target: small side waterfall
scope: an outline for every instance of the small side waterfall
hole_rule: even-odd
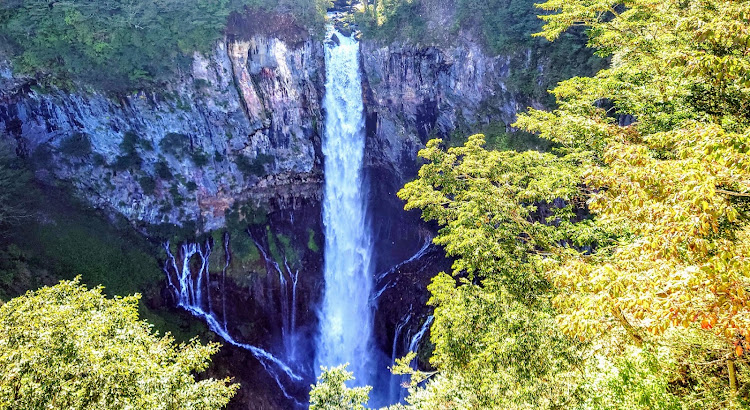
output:
[[[372,298],[372,303],[377,303],[378,300],[383,293],[397,284],[399,278],[393,274],[399,271],[400,268],[423,257],[430,247],[432,240],[432,236],[427,236],[422,246],[414,255],[392,267],[387,271],[376,275],[375,280],[376,287],[379,287],[379,290],[373,292]],[[396,277],[392,279],[393,275]]]
[[[408,351],[413,352],[417,352],[422,339],[426,333],[429,329],[431,324],[434,319],[434,316],[430,315],[419,330],[412,338],[410,342]]]
[[[363,185],[363,162],[365,141],[364,126],[364,110],[359,61],[359,44],[356,39],[344,36],[331,28],[329,32],[330,39],[325,46],[326,88],[323,104],[326,115],[322,150],[325,158],[325,185],[323,209],[323,219],[325,230],[324,267],[325,291],[319,314],[320,324],[317,346],[316,371],[322,366],[335,366],[349,362],[358,383],[369,383],[372,376],[372,307],[370,303],[372,284],[371,259],[372,249],[371,236],[366,217],[366,197]]]
[[[285,254],[283,258],[284,269],[282,269],[260,242],[248,231],[249,234],[260,253],[268,273],[274,272],[278,275],[280,287],[281,335],[286,357],[293,362],[298,362],[297,348],[299,344],[296,321],[296,303],[297,287],[299,275],[299,270],[292,270]]]
[[[404,316],[395,327],[391,355],[391,365],[394,365],[397,359],[399,342],[402,329],[408,324],[412,317],[411,306],[409,312],[406,316]],[[391,378],[391,382],[389,388],[389,397],[395,401],[394,398],[400,398],[401,393],[400,386],[400,378],[395,376]]]
[[[208,239],[203,243],[185,243],[179,246],[177,254],[173,254],[169,242],[164,243],[167,259],[163,268],[168,280],[168,286],[175,296],[178,306],[186,310],[195,316],[204,320],[212,331],[222,337],[226,342],[246,350],[255,356],[268,373],[274,378],[284,396],[301,406],[302,404],[287,391],[286,383],[300,383],[304,379],[282,361],[263,349],[248,344],[242,343],[233,338],[227,328],[227,321],[225,293],[223,288],[221,322],[212,306],[211,297],[211,280],[209,270],[209,259],[212,249],[212,241]],[[225,264],[222,271],[221,286],[225,288],[226,270],[230,262],[230,254],[228,248],[228,234],[225,234]],[[191,269],[191,262],[196,256],[199,263]]]
[[[418,331],[412,337],[409,344],[407,352],[411,352],[418,353],[419,348],[425,335],[429,329],[434,319],[434,316],[430,315],[425,321]],[[404,402],[406,396],[407,390],[405,389],[401,389],[398,395],[398,399],[400,402]],[[418,367],[416,358],[411,361],[410,366],[415,369]],[[407,377],[405,376],[401,379],[404,384],[407,380]]]

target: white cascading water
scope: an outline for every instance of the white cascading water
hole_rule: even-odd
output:
[[[411,320],[412,314],[411,310],[413,306],[410,306],[408,314],[399,321],[395,329],[392,346],[391,361],[392,365],[395,365],[398,352],[398,343],[402,330],[409,322]],[[394,401],[400,398],[401,393],[400,384],[399,382],[404,378],[392,377],[389,387],[389,398]]]
[[[221,321],[217,318],[217,314],[211,303],[209,267],[209,259],[212,249],[211,241],[206,240],[205,244],[195,243],[185,243],[179,246],[176,257],[172,252],[169,241],[163,245],[168,257],[163,267],[168,280],[168,285],[177,299],[178,306],[183,308],[195,316],[204,319],[211,330],[223,338],[226,342],[246,350],[255,356],[266,370],[275,380],[284,396],[300,405],[298,401],[286,391],[285,381],[300,383],[304,379],[283,362],[268,352],[255,346],[239,342],[231,336],[227,328],[226,311],[226,301],[222,299]],[[224,287],[226,268],[230,264],[228,246],[229,237],[226,233],[224,237],[225,249],[225,265],[222,272],[222,287]],[[196,273],[191,268],[191,260],[197,256],[200,264]]]
[[[281,329],[282,341],[286,354],[286,358],[293,362],[298,362],[298,358],[297,347],[299,343],[299,336],[296,331],[296,295],[299,276],[299,270],[292,270],[285,256],[284,257],[284,266],[286,270],[282,270],[278,263],[271,257],[261,243],[250,235],[253,240],[256,247],[259,251],[269,273],[274,272],[279,275],[280,291]],[[289,287],[291,287],[291,301],[289,297]]]
[[[319,315],[320,323],[316,362],[317,372],[321,366],[330,367],[348,363],[358,383],[367,383],[371,376],[372,342],[372,310],[370,300],[372,286],[371,261],[372,247],[370,231],[366,218],[366,197],[363,185],[363,163],[365,139],[364,126],[364,114],[359,61],[359,44],[356,39],[345,36],[329,28],[329,35],[337,37],[326,43],[325,60],[327,79],[323,104],[325,111],[325,131],[322,148],[325,159],[325,188],[323,208],[323,219],[325,230],[324,269],[325,288],[323,301]]]

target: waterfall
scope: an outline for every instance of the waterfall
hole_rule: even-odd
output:
[[[403,327],[408,324],[412,316],[412,311],[411,313],[412,306],[410,306],[408,314],[399,321],[395,329],[392,346],[391,361],[391,365],[394,366],[397,358],[398,341]],[[403,379],[395,376],[391,378],[389,393],[389,396],[393,402],[399,401],[401,394],[399,382]]]
[[[372,358],[372,309],[369,303],[372,285],[371,259],[372,249],[371,238],[366,218],[366,198],[363,185],[364,127],[364,113],[359,62],[359,43],[352,37],[346,37],[330,28],[331,39],[325,46],[326,88],[323,104],[325,111],[325,131],[322,148],[325,159],[325,185],[323,209],[323,219],[325,230],[324,269],[325,286],[323,300],[319,315],[320,325],[317,343],[316,370],[321,366],[335,366],[348,363],[359,383],[368,383],[373,370],[369,363]]]
[[[293,362],[298,362],[297,349],[299,342],[296,325],[296,297],[299,269],[292,271],[285,254],[283,257],[285,270],[282,270],[278,263],[273,259],[259,241],[253,237],[252,232],[247,231],[260,253],[265,265],[268,274],[277,273],[279,278],[281,329],[282,340],[287,358]],[[289,287],[291,287],[291,292],[292,296],[290,301],[289,294]]]
[[[287,392],[285,382],[298,383],[303,381],[302,377],[298,375],[286,364],[268,352],[258,347],[240,342],[233,338],[226,328],[226,303],[222,300],[222,307],[223,325],[218,319],[211,306],[211,286],[209,272],[209,258],[212,248],[212,242],[206,239],[205,243],[185,243],[180,246],[176,256],[172,253],[169,241],[163,244],[168,258],[164,265],[164,271],[167,277],[168,286],[175,296],[179,307],[204,320],[210,329],[221,337],[227,342],[248,351],[256,357],[267,372],[273,377],[284,396],[293,401],[299,406],[303,405]],[[229,236],[225,233],[225,264],[222,275],[222,287],[224,287],[226,269],[229,263],[228,241]],[[200,263],[195,273],[191,266],[191,260],[197,256]]]
[[[434,320],[434,316],[430,315],[425,321],[421,327],[416,334],[412,337],[408,348],[408,352],[418,353],[419,345],[421,344],[422,340],[426,333],[430,328],[430,326]],[[406,396],[407,391],[403,388],[400,393],[399,401],[403,402]],[[411,361],[410,366],[416,370],[418,365],[416,357]],[[403,381],[406,382],[406,377],[404,377]]]
[[[223,326],[225,333],[227,330],[227,323],[226,300],[226,272],[231,262],[231,253],[229,250],[230,237],[229,232],[224,232],[223,237],[224,248],[225,262],[224,266],[222,270],[222,280],[221,284],[222,288],[221,295],[222,293],[222,312]]]
[[[429,329],[431,324],[434,319],[434,316],[430,315],[424,323],[418,332],[413,336],[409,345],[409,352],[417,352],[421,341],[424,336]]]

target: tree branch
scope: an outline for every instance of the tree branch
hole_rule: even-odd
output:
[[[726,190],[716,188],[718,189],[715,189],[716,192],[721,193],[732,196],[739,197],[750,198],[750,193],[741,193],[739,192]]]

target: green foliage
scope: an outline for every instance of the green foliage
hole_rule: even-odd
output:
[[[271,231],[270,226],[266,226],[266,237],[268,245],[268,251],[271,257],[279,266],[283,266],[284,262],[285,254],[282,254],[282,250],[278,247],[280,243],[277,243],[278,236]]]
[[[9,265],[6,271],[12,278],[9,288],[0,289],[0,293],[20,293],[7,290],[27,289],[42,285],[33,276],[45,276],[45,272],[56,280],[69,279],[80,274],[85,282],[102,284],[115,294],[124,294],[149,290],[164,277],[148,243],[127,224],[115,226],[101,215],[70,200],[68,193],[51,189],[37,189],[33,183],[27,180],[24,186],[24,194],[9,199],[9,203],[18,206],[23,205],[29,216],[44,215],[44,218],[27,218],[24,223],[11,226],[4,241],[0,241],[0,251],[7,248]],[[32,199],[23,198],[27,193]]]
[[[549,105],[553,105],[554,99],[545,92],[558,82],[576,75],[593,73],[605,66],[606,61],[594,56],[593,51],[584,47],[587,40],[583,30],[572,30],[553,43],[541,38],[533,38],[532,34],[541,30],[543,22],[536,17],[540,11],[534,7],[538,0],[459,0],[455,1],[433,0],[376,0],[376,7],[371,7],[356,16],[365,36],[385,41],[406,40],[419,44],[451,45],[457,40],[459,30],[474,33],[488,54],[515,56],[511,61],[510,74],[506,84],[511,90]],[[427,21],[425,16],[432,16],[433,21]]]
[[[227,226],[230,228],[243,231],[246,230],[249,225],[262,225],[266,223],[268,211],[267,211],[261,207],[256,207],[249,203],[242,203],[236,202],[226,213]]]
[[[260,261],[261,258],[260,253],[247,231],[249,225],[261,225],[266,223],[266,211],[254,207],[249,204],[242,204],[236,203],[233,207],[226,212],[226,222],[228,231],[230,236],[230,240],[233,262],[238,264],[242,267],[247,267]]]
[[[191,154],[191,158],[194,164],[198,167],[204,167],[208,164],[209,160],[209,156],[206,153],[199,149],[200,150],[197,150]]]
[[[174,206],[179,207],[184,203],[185,199],[180,192],[177,184],[174,184],[170,186],[169,190],[170,198],[171,198],[174,205]]]
[[[266,165],[273,164],[275,160],[274,156],[266,154],[260,153],[252,161],[243,155],[238,155],[235,159],[235,163],[239,171],[246,175],[251,175],[260,177],[267,174]]]
[[[605,233],[591,234],[588,222],[577,223],[573,205],[578,200],[576,167],[556,155],[534,151],[486,151],[483,135],[474,135],[463,146],[441,150],[439,140],[431,140],[419,155],[427,161],[420,170],[418,179],[407,184],[398,195],[407,201],[406,209],[421,208],[423,219],[437,221],[442,227],[434,242],[444,246],[447,254],[455,258],[453,267],[456,278],[443,274],[436,276],[429,288],[432,296],[429,303],[436,307],[430,336],[435,348],[431,362],[441,373],[442,383],[472,391],[465,404],[471,408],[512,408],[528,406],[554,407],[575,404],[582,384],[575,375],[575,369],[582,361],[583,348],[554,328],[555,312],[550,302],[555,293],[544,276],[549,250],[564,242],[585,246],[595,240],[601,243],[608,239]]]
[[[316,385],[313,385],[310,394],[310,410],[366,410],[364,405],[369,399],[368,394],[372,387],[365,387],[347,388],[346,382],[354,379],[352,372],[345,371],[348,364],[329,369],[325,367],[321,367],[322,373],[318,378]]]
[[[377,0],[375,5],[361,14],[355,16],[356,21],[361,27],[366,36],[383,39],[381,40],[392,41],[401,36],[411,39],[418,40],[424,38],[426,31],[426,21],[422,15],[422,5],[420,1],[416,0]]]
[[[142,241],[124,234],[95,216],[65,212],[65,217],[56,220],[55,226],[36,222],[27,225],[22,235],[24,248],[33,250],[31,257],[35,264],[45,266],[60,277],[70,279],[74,275],[81,275],[86,282],[102,284],[114,294],[122,294],[140,289],[144,289],[162,279],[163,275],[154,257],[145,249]]]
[[[28,219],[32,216],[29,210],[28,204],[33,198],[33,193],[32,174],[25,164],[16,157],[12,145],[4,140],[0,140],[0,239],[4,236],[5,230],[11,227],[16,226]]]
[[[592,394],[587,400],[589,406],[593,408],[622,409],[682,409],[688,406],[682,406],[678,397],[671,393],[668,381],[662,371],[667,358],[663,357],[663,352],[659,352],[652,348],[646,349],[636,349],[629,345],[623,353],[617,356],[614,363],[606,363],[595,378],[591,379],[593,384],[590,389]]]
[[[75,133],[65,138],[61,141],[59,149],[61,153],[69,157],[80,158],[88,156],[92,153],[92,146],[91,139],[86,133]]]
[[[168,181],[173,180],[173,175],[167,162],[162,158],[156,163],[155,168],[156,175],[161,179]]]
[[[310,251],[317,253],[321,250],[315,239],[315,233],[313,229],[312,228],[308,228],[307,230],[308,236],[307,246]]]
[[[722,334],[731,346],[750,339],[750,309],[743,301],[750,282],[750,264],[745,256],[750,248],[750,232],[746,198],[750,189],[749,153],[750,116],[740,108],[750,106],[750,58],[747,53],[750,31],[746,23],[750,4],[736,1],[704,1],[693,4],[675,0],[660,2],[658,7],[648,0],[627,2],[628,9],[621,12],[607,3],[549,1],[541,7],[561,12],[544,17],[548,23],[542,35],[555,39],[569,25],[584,22],[591,26],[592,42],[603,53],[612,53],[616,64],[592,78],[572,78],[553,90],[561,108],[550,113],[533,110],[520,117],[517,125],[552,140],[569,152],[574,152],[584,171],[580,185],[594,188],[586,200],[601,227],[632,230],[633,236],[615,248],[601,248],[595,255],[575,254],[550,275],[566,291],[556,302],[566,314],[560,319],[568,331],[592,336],[615,322],[630,329],[638,339],[649,333],[657,336],[672,328],[699,327]],[[618,127],[611,113],[631,114],[638,120],[630,127]],[[712,89],[710,102],[703,98],[706,87]],[[585,307],[592,299],[600,302]]]
[[[160,140],[159,145],[161,151],[167,154],[169,154],[179,159],[183,154],[187,152],[190,146],[190,137],[186,135],[178,133],[172,133],[168,133]]]
[[[327,2],[320,0],[291,1],[285,0],[199,0],[188,2],[177,0],[133,0],[124,2],[93,0],[62,1],[14,0],[0,4],[0,37],[11,52],[15,69],[27,73],[43,73],[58,81],[80,80],[105,90],[124,91],[155,86],[170,76],[180,67],[185,67],[195,51],[207,53],[223,34],[230,14],[247,6],[292,13],[303,26],[309,24],[311,28],[321,28]]]
[[[542,139],[535,135],[524,131],[516,131],[508,132],[505,124],[501,122],[493,122],[481,128],[481,133],[485,136],[486,142],[485,147],[489,150],[496,150],[500,151],[507,150],[523,151],[532,150],[543,152],[549,151],[552,145],[549,140]],[[460,129],[453,132],[445,142],[447,146],[454,147],[463,145],[467,142],[469,137]]]
[[[326,13],[332,4],[331,0],[234,0],[237,4],[248,8],[252,10],[262,10],[267,12],[271,12],[287,14],[293,16],[298,23],[314,32],[320,32],[325,22]]]
[[[555,153],[484,151],[481,137],[470,137],[465,146],[442,150],[434,140],[420,154],[426,161],[417,178],[399,193],[409,208],[421,208],[424,218],[437,221],[442,227],[435,241],[456,258],[453,277],[439,274],[430,287],[436,317],[431,332],[436,352],[431,360],[439,373],[422,388],[413,388],[409,401],[415,408],[524,408],[533,407],[614,408],[747,408],[750,388],[746,375],[750,320],[747,291],[750,286],[750,205],[750,119],[746,107],[750,106],[749,3],[742,1],[618,1],[550,0],[540,6],[554,13],[545,16],[544,37],[555,40],[571,26],[588,25],[592,43],[602,55],[612,55],[613,66],[590,78],[572,78],[553,90],[559,108],[550,113],[532,109],[513,125],[552,141]],[[618,125],[617,114],[632,114],[636,123],[625,127]]]
[[[123,139],[120,144],[121,155],[117,157],[113,167],[116,171],[121,171],[140,168],[143,163],[139,150],[152,150],[153,148],[150,142],[142,138],[136,133],[132,131],[128,131],[123,135]]]
[[[4,249],[0,249],[0,287],[5,288],[9,288],[14,281],[16,272],[23,269],[23,263],[26,256],[22,250],[16,244],[11,244]],[[2,296],[0,295],[0,300],[2,300]],[[0,292],[1,295],[5,292]]]
[[[146,175],[138,179],[138,182],[145,195],[146,194],[153,194],[156,188],[156,181],[153,177]]]
[[[0,404],[4,408],[94,408],[211,409],[224,407],[239,386],[229,384],[229,380],[208,379],[197,382],[192,374],[207,369],[210,356],[218,350],[218,344],[202,345],[196,341],[176,347],[171,336],[159,337],[151,332],[151,326],[138,318],[138,296],[108,299],[103,296],[101,287],[89,290],[76,279],[28,293],[12,300],[0,307]]]
[[[298,265],[300,261],[299,253],[293,244],[292,238],[288,236],[281,233],[275,235],[278,241],[282,248],[285,260],[292,266]]]

